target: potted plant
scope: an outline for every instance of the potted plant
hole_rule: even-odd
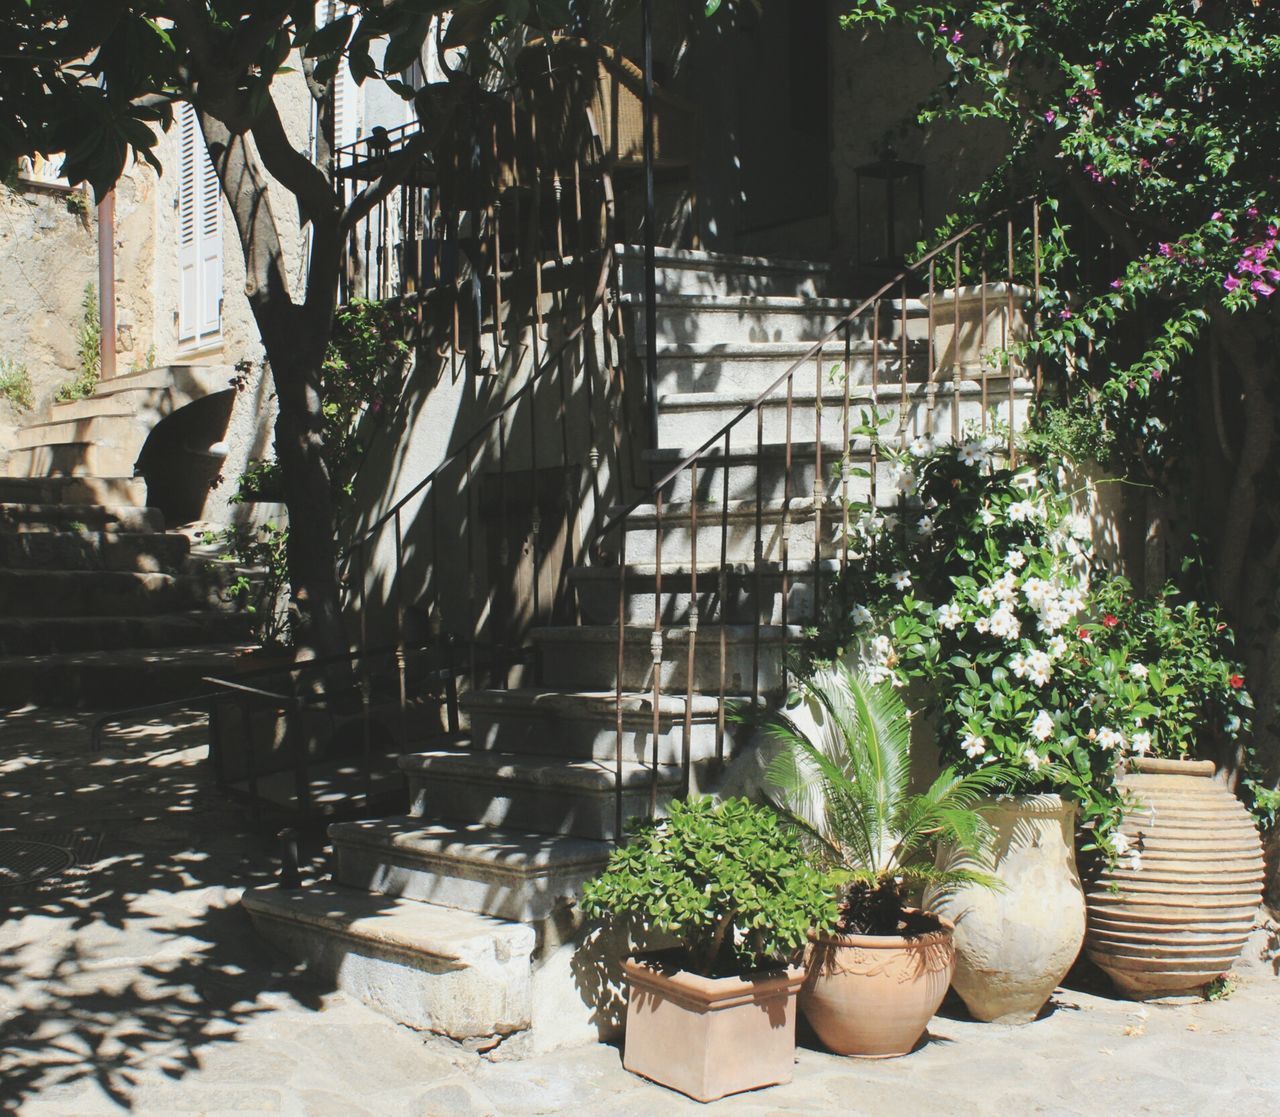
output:
[[[991,877],[966,867],[940,867],[934,863],[935,844],[941,841],[974,853],[981,847],[987,828],[974,805],[1008,776],[997,764],[963,775],[946,768],[923,793],[910,793],[910,723],[903,701],[888,682],[872,683],[843,665],[820,670],[801,683],[804,717],[796,709],[779,716],[772,729],[784,745],[767,770],[778,804],[817,861],[837,872],[841,881],[839,921],[834,932],[814,929],[800,1007],[821,1040],[836,1053],[873,1057],[903,1055],[915,1046],[948,989],[954,965],[951,921],[913,906],[908,899],[923,888],[969,885],[997,886]]]
[[[1118,753],[1076,731],[1077,716],[1095,691],[1078,626],[1088,600],[1088,527],[1073,514],[1054,465],[1011,467],[1000,458],[1002,439],[974,432],[956,445],[920,437],[901,447],[880,444],[897,485],[898,507],[890,512],[863,504],[851,512],[848,546],[860,561],[850,562],[828,607],[815,655],[832,660],[860,647],[872,676],[910,685],[929,714],[943,763],[967,774],[1001,762],[1007,775],[980,806],[996,837],[976,859],[962,849],[940,848],[940,859],[997,877],[1003,888],[959,887],[925,896],[933,910],[955,922],[956,972],[953,984],[975,1018],[1018,1024],[1035,1018],[1079,953],[1085,934],[1085,899],[1076,865],[1074,836],[1077,816],[1094,828],[1119,818],[1120,799],[1113,782]]]
[[[809,864],[799,838],[780,827],[774,811],[743,799],[693,799],[671,803],[669,818],[634,825],[628,843],[614,851],[603,874],[583,887],[582,908],[589,915],[637,922],[644,932],[672,936],[681,944],[675,949],[629,958],[623,963],[629,991],[623,1067],[701,1101],[791,1080],[795,1045],[795,996],[805,974],[795,963],[812,927],[831,927],[836,913],[829,879]]]
[[[1252,929],[1262,894],[1264,867],[1257,827],[1241,802],[1214,777],[1214,737],[1237,745],[1249,729],[1253,705],[1241,667],[1231,654],[1231,634],[1213,610],[1193,601],[1179,601],[1172,586],[1150,599],[1134,599],[1127,582],[1115,578],[1100,591],[1086,633],[1098,687],[1093,735],[1105,737],[1128,755],[1116,782],[1126,800],[1121,818],[1104,840],[1105,860],[1088,894],[1089,923],[1085,950],[1122,994],[1141,999],[1198,991],[1232,967]]]

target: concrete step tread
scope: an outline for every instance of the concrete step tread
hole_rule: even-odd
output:
[[[813,353],[819,342],[810,340],[788,341],[660,341],[655,351],[658,360],[731,358],[737,360],[750,359],[773,360],[780,358],[800,358]],[[853,355],[862,356],[876,352],[893,356],[901,352],[901,342],[895,339],[883,340],[876,343],[868,339],[854,339],[849,347]],[[825,378],[829,362],[838,364],[844,353],[844,343],[837,338],[826,343],[822,357]],[[928,343],[922,339],[908,340],[908,353],[924,352]],[[646,350],[642,342],[637,342],[636,354],[643,356]],[[810,365],[809,370],[811,380],[813,371]],[[801,378],[797,372],[797,384]]]
[[[7,503],[26,502],[82,507],[93,507],[124,504],[138,508],[142,508],[146,485],[141,477],[116,475],[87,474],[71,476],[63,475],[31,477],[0,477],[0,499]]]
[[[427,822],[419,817],[395,816],[389,818],[333,823],[327,831],[335,845],[360,845],[375,849],[392,851],[403,856],[435,861],[445,860],[515,875],[533,876],[581,865],[587,866],[603,864],[613,847],[612,843],[599,840],[501,829],[477,824]]]
[[[536,937],[533,927],[420,901],[400,899],[338,886],[315,886],[304,889],[287,891],[272,887],[249,889],[242,894],[242,904],[251,915],[287,921],[379,947],[404,951],[466,966],[475,956],[492,953],[496,942],[502,944],[511,955],[532,954]]]
[[[700,464],[709,461],[718,462],[726,458],[722,439],[703,450],[702,444],[679,447],[665,447],[647,448],[641,451],[641,460],[657,468],[669,468],[686,460],[700,451]],[[755,461],[762,457],[785,457],[788,448],[785,442],[766,442],[757,447],[753,437],[749,445],[734,446],[732,440],[727,460],[748,462]],[[816,454],[817,443],[813,439],[792,441],[790,448],[793,458],[813,458]],[[837,461],[845,451],[843,443],[824,439],[822,444],[823,458],[827,461]]]
[[[810,495],[795,495],[787,499],[770,499],[758,502],[751,498],[731,499],[727,502],[719,501],[697,501],[698,517],[700,521],[720,521],[727,511],[729,518],[754,518],[758,506],[764,519],[779,518],[785,509],[795,514],[812,514],[815,502]],[[674,527],[687,527],[690,521],[691,501],[664,501],[662,508],[662,521]],[[653,503],[638,504],[630,509],[627,518],[631,525],[642,524],[651,528],[657,521],[657,505]],[[832,508],[842,510],[844,506],[840,499],[833,496],[821,501],[823,509]],[[627,505],[611,506],[608,513],[611,518],[629,511]]]
[[[665,265],[683,265],[695,268],[702,266],[709,268],[746,268],[773,271],[795,271],[825,275],[831,273],[830,263],[789,258],[740,255],[696,249],[681,249],[658,246],[655,250],[655,257],[658,263]],[[643,245],[619,244],[614,246],[616,254],[627,259],[644,259],[645,249]]]
[[[617,625],[583,625],[572,626],[549,626],[534,628],[529,635],[535,644],[550,644],[576,642],[617,647]],[[752,643],[758,631],[761,643],[767,643],[798,640],[803,635],[803,626],[798,626],[731,624],[724,625],[727,642],[733,643]],[[653,631],[652,625],[624,625],[624,638],[627,642],[642,641],[647,645]],[[690,630],[686,627],[669,627],[662,631],[664,644],[688,642]],[[708,633],[699,628],[700,639],[718,642],[721,625],[707,624]]]
[[[659,407],[666,410],[711,409],[755,404],[760,392],[730,389],[725,391],[703,392],[679,392],[658,396]],[[881,384],[878,391],[878,403],[887,409],[897,403],[902,393],[901,382],[890,380]],[[811,403],[816,397],[810,378],[798,377],[792,394],[794,402]],[[1009,384],[1006,377],[991,375],[986,384],[993,401],[997,402],[1008,392]],[[931,385],[919,380],[910,380],[905,388],[908,400],[922,399],[928,396]],[[872,390],[870,384],[861,383],[850,386],[850,396],[863,406],[872,401]],[[935,380],[932,386],[939,398],[954,395],[956,390],[955,382],[948,378]],[[984,387],[980,380],[962,379],[959,388],[960,395],[980,395]],[[1034,382],[1026,378],[1014,378],[1013,385],[1015,395],[1030,396],[1034,391]],[[844,393],[843,384],[831,383],[824,388],[823,399],[841,399]],[[765,402],[773,406],[786,405],[786,391],[780,386]],[[839,415],[834,415],[831,422],[839,422]]]
[[[789,573],[794,576],[811,574],[815,569],[824,574],[834,574],[840,569],[839,559],[822,559],[816,565],[812,559],[793,557],[788,564]],[[572,569],[569,575],[571,579],[590,580],[617,580],[620,568],[617,564],[611,565],[579,566]],[[694,568],[688,561],[683,560],[676,562],[662,562],[662,578],[687,579]],[[630,563],[626,564],[627,576],[651,580],[655,577],[657,568],[655,562]],[[706,576],[715,577],[722,569],[717,557],[698,561],[696,568],[700,582]],[[728,562],[725,568],[728,573],[738,577],[755,574],[756,566],[750,561]],[[776,560],[768,560],[758,564],[763,577],[776,578],[782,574],[782,563]]]
[[[132,505],[118,505],[0,502],[0,524],[5,530],[18,531],[62,530],[109,531],[117,535],[156,534],[165,532],[163,518],[157,509],[142,508]]]
[[[122,588],[135,585],[144,590],[151,590],[185,582],[196,582],[191,576],[160,573],[106,570],[46,570],[0,569],[0,586],[8,582],[14,589],[20,589],[24,583],[33,588],[42,586],[63,584],[75,581],[86,582],[104,588]]]
[[[528,688],[514,688],[507,690],[474,690],[462,696],[460,705],[469,710],[515,714],[586,718],[605,717],[611,720],[616,716],[616,690],[592,690],[572,691],[560,689]],[[653,709],[652,693],[622,693],[622,699],[624,717],[651,717]],[[686,711],[686,701],[683,695],[659,694],[659,714],[665,718],[682,718]],[[715,717],[718,712],[718,697],[695,694],[690,699],[693,715],[698,718]]]
[[[613,761],[560,758],[482,750],[461,749],[433,751],[407,754],[399,758],[400,767],[409,774],[420,777],[442,774],[529,785],[545,788],[558,788],[592,792],[610,792],[615,788],[616,772]],[[649,786],[653,773],[651,765],[625,760],[622,764],[622,787],[627,788],[643,788]],[[679,785],[682,770],[676,765],[661,765],[657,768],[659,785]]]

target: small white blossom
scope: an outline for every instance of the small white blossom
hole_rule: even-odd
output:
[[[986,751],[985,741],[982,737],[969,734],[964,739],[962,743],[962,747],[967,757],[971,759],[976,759],[984,755]]]
[[[871,612],[866,606],[859,604],[852,607],[849,614],[850,620],[855,627],[861,627],[871,623],[873,619]]]
[[[1045,758],[1040,755],[1036,749],[1028,747],[1023,754],[1023,759],[1033,771],[1038,770],[1045,762]]]
[[[1010,668],[1016,677],[1020,679],[1026,678],[1030,670],[1026,657],[1020,652],[1013,656],[1009,662]]]
[[[887,533],[891,533],[897,530],[900,521],[899,517],[896,513],[890,512],[883,515],[880,519],[880,527]]]
[[[1031,724],[1031,733],[1039,741],[1046,741],[1052,734],[1055,728],[1052,716],[1046,711],[1040,710]]]
[[[1034,650],[1027,659],[1027,672],[1034,685],[1041,687],[1047,684],[1052,673],[1051,661],[1048,654],[1040,650]]]
[[[1026,564],[1026,556],[1020,550],[1012,549],[1005,554],[1005,561],[1008,566],[1014,570],[1019,570]]]
[[[980,634],[986,634],[990,628],[990,622],[988,618],[984,617],[979,617],[974,622],[974,629]]]
[[[1014,613],[1005,606],[1001,606],[990,616],[990,631],[993,636],[1015,641],[1020,635],[1020,623]]]
[[[1119,831],[1114,831],[1107,837],[1106,842],[1111,849],[1117,856],[1122,855],[1128,851],[1130,847],[1130,843],[1126,836]]]
[[[1152,745],[1152,739],[1149,731],[1144,730],[1133,733],[1130,742],[1131,751],[1138,755],[1146,755],[1149,751]]]
[[[1110,750],[1123,747],[1124,743],[1124,738],[1122,734],[1108,727],[1104,727],[1098,731],[1096,738],[1096,743],[1102,748]]]
[[[953,630],[962,622],[963,618],[961,611],[954,603],[946,603],[938,608],[935,614],[935,619],[938,624],[948,630]]]
[[[1126,868],[1132,872],[1137,872],[1141,871],[1142,865],[1142,860],[1140,852],[1135,849],[1129,851],[1125,859]]]
[[[894,472],[896,488],[907,496],[915,493],[918,483],[916,475],[911,469],[904,467],[898,467]]]
[[[930,516],[926,515],[919,519],[916,526],[916,530],[923,536],[929,536],[935,531],[935,522]]]
[[[933,454],[935,450],[935,445],[933,439],[926,435],[915,437],[908,446],[909,453],[913,456],[919,458],[927,457]]]
[[[959,449],[956,454],[957,460],[966,465],[973,466],[980,466],[985,464],[990,460],[990,455],[983,444],[978,441],[967,441]]]
[[[1072,536],[1081,541],[1090,540],[1091,530],[1088,519],[1083,515],[1077,514],[1068,518],[1065,525]]]
[[[1036,507],[1034,503],[1028,500],[1020,500],[1010,504],[1007,511],[1010,522],[1023,522],[1034,518],[1036,514]]]
[[[900,591],[904,591],[910,588],[912,584],[910,573],[905,570],[900,570],[893,572],[890,576],[890,580],[896,589]]]
[[[988,608],[994,605],[996,597],[996,589],[992,586],[988,585],[981,588],[977,594],[977,598],[980,604]]]
[[[1016,601],[1018,585],[1016,576],[1011,572],[1007,572],[992,585],[996,596],[1004,605],[1012,607]]]
[[[1066,654],[1067,648],[1066,638],[1061,635],[1056,635],[1049,640],[1047,645],[1050,656],[1054,659],[1060,659]]]
[[[982,525],[988,527],[992,525],[996,522],[996,517],[989,507],[984,506],[980,511],[979,518]]]
[[[1141,664],[1132,664],[1129,669],[1130,675],[1137,679],[1144,680],[1148,677],[1149,671],[1145,665]]]

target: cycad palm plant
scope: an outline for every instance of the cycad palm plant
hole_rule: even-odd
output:
[[[976,852],[991,833],[976,806],[983,797],[1011,785],[1011,773],[997,763],[963,775],[948,767],[921,793],[910,792],[910,718],[900,697],[889,683],[872,684],[843,665],[820,670],[802,683],[802,694],[818,706],[817,731],[811,735],[789,715],[780,715],[769,727],[784,746],[766,772],[775,807],[803,836],[812,854],[846,881],[840,930],[856,934],[902,934],[908,898],[926,888],[945,889],[967,884],[998,887],[993,877],[969,869],[936,867],[933,854],[940,842],[963,852]]]

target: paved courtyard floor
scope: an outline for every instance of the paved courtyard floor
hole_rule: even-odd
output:
[[[0,723],[0,844],[17,834],[75,852],[76,865],[38,883],[0,888],[0,1111],[30,1117],[92,1117],[97,1114],[198,1115],[282,1114],[291,1117],[520,1117],[546,1114],[621,1117],[692,1113],[850,1117],[902,1115],[1146,1115],[1272,1117],[1280,1112],[1280,981],[1262,961],[1252,960],[1231,997],[1210,1003],[1142,1006],[1113,999],[1089,982],[1059,992],[1048,1015],[1022,1029],[980,1024],[949,1008],[931,1023],[929,1042],[905,1059],[853,1062],[802,1045],[792,1084],[701,1106],[623,1072],[618,1049],[605,1045],[519,1060],[490,1057],[399,1027],[353,1000],[321,989],[258,943],[236,901],[238,890],[270,876],[271,843],[254,835],[243,813],[211,788],[200,724],[152,725],[112,735],[105,752],[88,753],[88,717],[18,712]]]

